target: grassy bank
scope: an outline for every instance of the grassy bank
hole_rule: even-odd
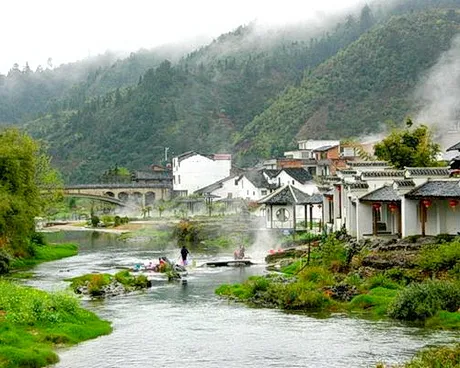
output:
[[[365,247],[359,250],[353,249],[350,245],[332,236],[311,250],[309,265],[305,257],[278,260],[280,273],[252,277],[242,284],[222,285],[216,290],[217,294],[235,300],[242,301],[253,306],[328,313],[339,312],[346,312],[374,318],[389,318],[408,322],[424,327],[450,329],[460,329],[460,240],[438,244],[425,244],[415,251],[381,251],[371,250]],[[385,263],[385,269],[379,269],[383,259],[387,262],[392,256],[398,267],[390,267]]]
[[[17,285],[11,282],[0,280],[0,368],[27,367],[42,367],[57,362],[58,358],[53,349],[58,346],[75,344],[111,332],[111,327],[109,322],[99,319],[95,314],[80,307],[78,300],[72,296],[65,293],[47,293],[43,291]]]
[[[10,263],[10,271],[21,270],[26,270],[31,268],[41,263],[51,261],[57,260],[63,258],[73,256],[78,254],[78,249],[77,245],[69,243],[62,244],[52,244],[34,245],[33,250],[33,256],[28,258],[17,258],[13,259]]]

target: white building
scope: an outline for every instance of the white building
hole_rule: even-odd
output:
[[[180,193],[180,195],[187,195],[192,193],[199,189],[230,176],[232,164],[231,155],[225,154],[204,155],[191,151],[173,158],[173,190]]]

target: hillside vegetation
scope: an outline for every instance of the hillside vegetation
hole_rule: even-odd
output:
[[[459,0],[411,0],[397,3],[392,9],[387,5],[365,7],[357,14],[344,17],[339,23],[326,25],[321,28],[308,27],[262,33],[253,23],[221,36],[208,45],[177,59],[177,52],[165,61],[166,52],[144,51],[114,62],[109,56],[98,64],[78,64],[55,69],[35,72],[15,68],[6,76],[0,77],[0,121],[8,123],[26,122],[25,127],[34,137],[48,142],[54,164],[58,166],[67,182],[94,182],[99,180],[103,172],[116,164],[133,169],[141,169],[164,158],[164,147],[169,147],[169,154],[176,155],[189,150],[196,150],[204,153],[227,152],[236,154],[238,165],[251,165],[262,158],[282,155],[283,151],[292,148],[298,138],[345,138],[379,131],[387,120],[400,121],[418,107],[412,99],[413,89],[422,76],[450,46],[459,29],[460,18],[454,9],[460,6]]]

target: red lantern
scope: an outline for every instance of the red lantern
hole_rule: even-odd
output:
[[[397,208],[397,204],[393,203],[391,203],[388,205],[388,209],[389,208],[391,212],[395,212]]]
[[[339,192],[341,192],[341,186],[337,186],[338,193]]]
[[[372,206],[375,211],[377,211],[381,208],[381,204],[379,203],[373,203]]]
[[[422,200],[422,204],[425,208],[429,208],[431,205],[432,204],[430,200],[428,199],[424,199]]]
[[[333,197],[331,196],[327,196],[327,200],[330,202],[334,201],[333,200]]]
[[[455,210],[456,206],[458,205],[458,201],[454,199],[450,199],[449,202],[449,206],[453,209],[451,210]]]

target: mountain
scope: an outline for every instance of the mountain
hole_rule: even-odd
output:
[[[300,138],[346,138],[379,131],[387,120],[401,121],[403,117],[417,109],[417,102],[412,99],[412,91],[421,77],[451,45],[451,41],[458,31],[460,0],[404,0],[366,6],[360,11],[320,27],[304,26],[262,33],[255,24],[239,28],[180,58],[163,59],[158,52],[133,53],[128,58],[89,64],[88,69],[80,73],[71,73],[82,65],[68,65],[70,75],[62,74],[68,79],[54,88],[40,75],[34,88],[26,89],[37,73],[15,70],[16,75],[0,76],[0,93],[9,98],[0,100],[0,122],[25,122],[24,126],[33,136],[47,142],[54,162],[63,173],[67,182],[93,182],[98,180],[103,172],[116,164],[133,169],[141,169],[154,162],[162,161],[166,146],[172,155],[195,149],[204,153],[227,152],[236,154],[238,165],[252,164],[261,158],[280,155]],[[39,72],[52,81],[59,81],[58,69]],[[23,78],[19,90],[13,81]]]
[[[435,64],[442,52],[450,50],[452,38],[460,31],[460,13],[440,10],[427,12],[414,13],[392,18],[387,22],[378,26],[313,70],[307,72],[300,86],[290,88],[267,109],[246,126],[236,143],[236,147],[242,158],[250,159],[262,154],[266,157],[279,154],[298,139],[315,138],[342,138],[362,136],[380,131],[388,119],[400,122],[406,116],[416,111],[417,105],[413,97],[414,88],[426,71]]]

